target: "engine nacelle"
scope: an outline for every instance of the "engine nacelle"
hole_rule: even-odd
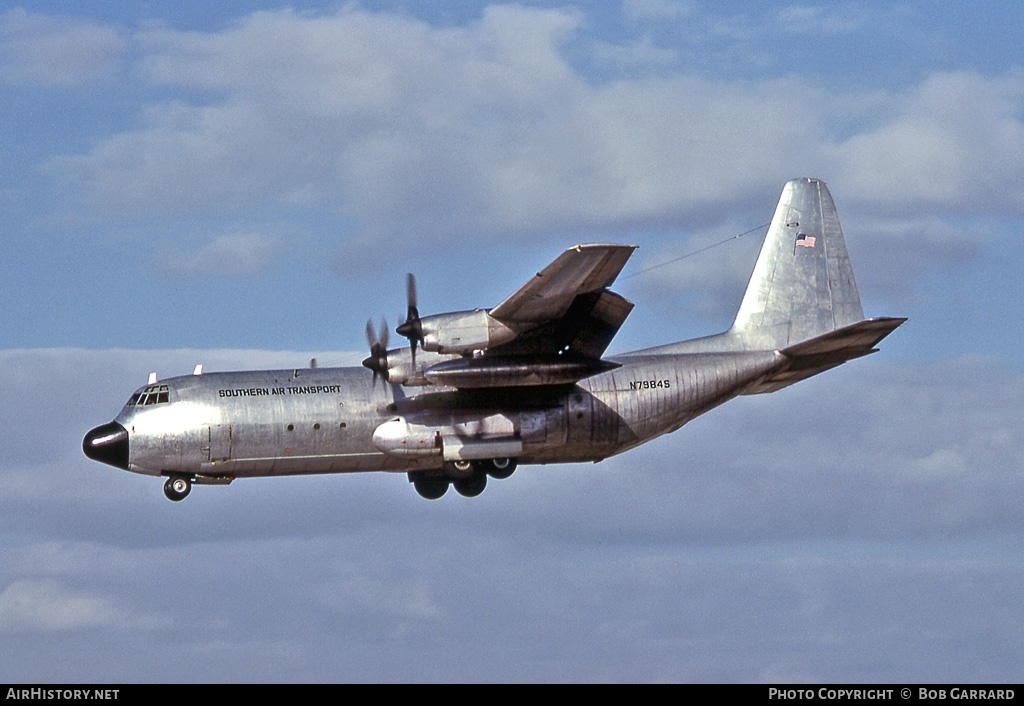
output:
[[[513,340],[517,334],[515,330],[489,315],[487,311],[480,309],[471,311],[458,312],[427,316],[420,319],[423,335],[422,346],[424,350],[446,354],[470,354],[476,350],[484,350]]]
[[[401,361],[397,363],[391,363],[389,360],[387,381],[392,384],[414,387],[419,386],[425,386],[431,384],[429,380],[423,375],[423,371],[419,368],[413,367],[410,361]]]

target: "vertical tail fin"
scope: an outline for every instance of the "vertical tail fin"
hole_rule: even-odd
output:
[[[785,186],[734,323],[726,336],[740,340],[744,349],[782,349],[864,320],[863,311],[835,205],[825,183],[815,179],[802,178],[790,181]]]
[[[789,363],[753,392],[771,391],[873,351],[873,347],[907,319],[890,317],[865,319],[834,202],[825,184],[817,179],[802,178],[788,182],[784,188],[733,325],[723,333],[638,351],[644,354],[673,354],[779,350]]]

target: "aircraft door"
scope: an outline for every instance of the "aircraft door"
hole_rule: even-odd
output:
[[[232,437],[230,424],[215,424],[208,427],[209,434],[208,455],[209,462],[219,462],[229,460],[231,456],[231,445]]]

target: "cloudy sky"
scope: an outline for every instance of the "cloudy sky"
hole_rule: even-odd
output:
[[[451,3],[437,1],[124,3],[32,1],[0,11],[0,208],[4,254],[0,259],[0,676],[14,682],[291,681],[1019,681],[1024,665],[1024,525],[1021,229],[1024,224],[1024,8],[1012,3],[678,1]],[[787,178],[824,178],[837,202],[867,314],[910,316],[877,355],[770,396],[737,399],[671,436],[599,465],[526,468],[477,497],[422,501],[400,475],[267,479],[196,489],[184,504],[166,502],[159,481],[92,463],[80,453],[84,432],[111,419],[147,374],[303,365],[314,355],[323,363],[352,364],[363,357],[365,320],[403,314],[405,272],[416,272],[423,313],[494,305],[570,244],[589,241],[639,244],[616,289],[638,305],[612,347],[620,351],[720,331],[730,323],[759,247],[760,230],[692,257],[679,257],[766,223]]]

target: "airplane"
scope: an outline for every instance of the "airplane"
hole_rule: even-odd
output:
[[[370,356],[358,367],[203,373],[200,365],[189,375],[158,380],[155,373],[134,393],[114,420],[89,431],[82,442],[85,456],[120,469],[165,478],[164,493],[173,502],[186,498],[193,484],[229,484],[237,478],[374,471],[405,473],[421,497],[437,500],[452,486],[462,496],[475,497],[485,489],[488,479],[506,479],[520,466],[557,463],[598,462],[673,431],[736,396],[773,392],[868,354],[906,318],[865,318],[834,202],[824,181],[801,177],[785,185],[733,324],[725,332],[607,357],[603,354],[635,305],[609,289],[636,248],[629,245],[589,244],[570,247],[516,292],[493,308],[419,316],[414,277],[407,276],[407,318],[396,330],[410,345],[388,349],[388,329],[366,325]]]

